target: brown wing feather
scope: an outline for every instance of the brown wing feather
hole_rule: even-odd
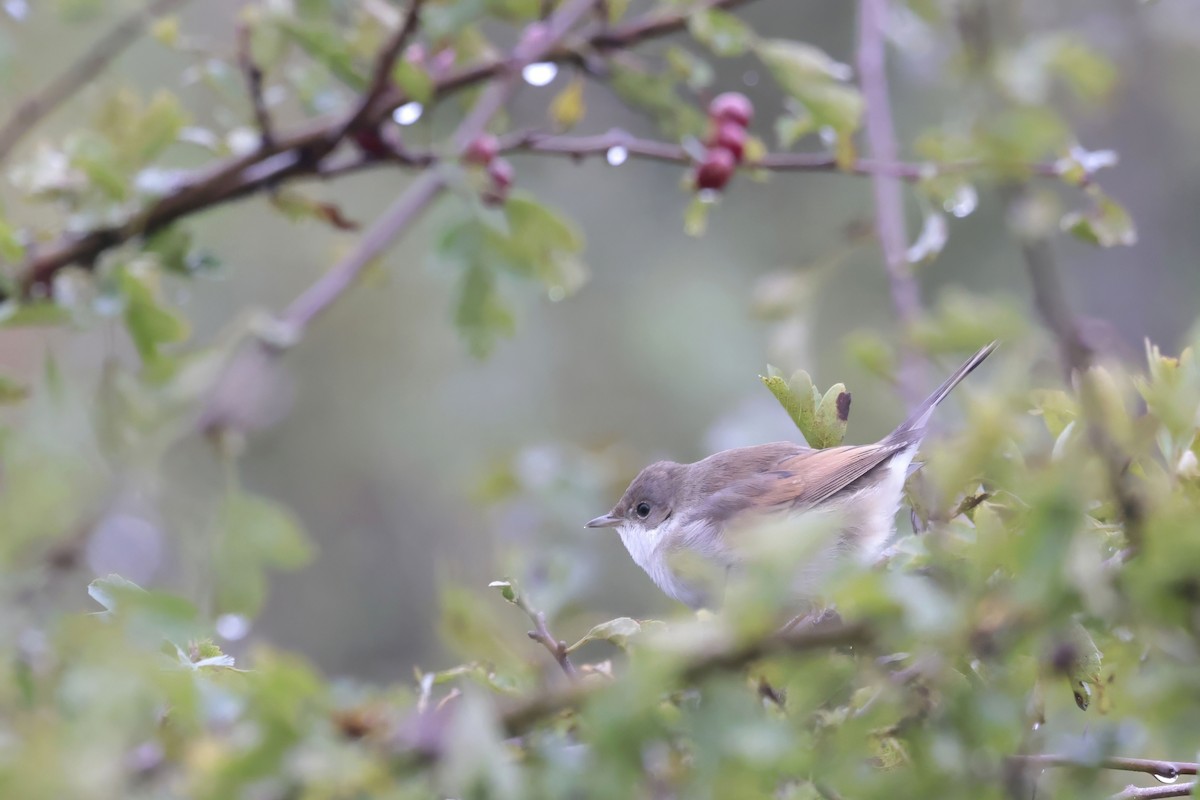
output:
[[[794,477],[788,479],[780,475],[774,485],[764,493],[761,499],[766,505],[790,505],[793,509],[813,506],[846,489],[908,446],[907,444],[894,443],[857,446],[847,446],[801,453],[782,460],[777,471],[789,473]]]

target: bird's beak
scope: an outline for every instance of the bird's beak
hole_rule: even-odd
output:
[[[622,520],[618,517],[611,514],[607,514],[596,518],[586,523],[585,527],[590,528],[616,527],[621,524]]]

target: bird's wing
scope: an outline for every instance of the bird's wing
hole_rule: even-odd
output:
[[[700,503],[695,516],[723,525],[748,515],[781,511],[810,509],[843,491],[855,488],[855,484],[911,445],[907,443],[881,444],[839,447],[822,450],[802,450],[786,454],[768,468],[731,483],[710,495]]]

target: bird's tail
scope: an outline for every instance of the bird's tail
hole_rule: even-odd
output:
[[[896,429],[888,438],[894,440],[920,438],[934,410],[960,382],[984,361],[998,347],[998,342],[994,341],[978,351],[947,379],[927,398],[922,402],[909,418]]]

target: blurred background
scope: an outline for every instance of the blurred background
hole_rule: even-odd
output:
[[[288,414],[252,437],[242,473],[246,486],[294,508],[319,548],[305,570],[273,576],[266,610],[248,636],[301,651],[327,672],[381,679],[409,676],[412,665],[441,666],[449,659],[438,640],[439,581],[479,590],[509,570],[514,548],[532,553],[547,579],[543,605],[568,612],[559,634],[568,639],[594,619],[677,613],[627,556],[613,532],[585,530],[582,522],[609,509],[636,469],[657,458],[691,461],[716,449],[795,436],[791,423],[756,378],[768,365],[811,371],[819,387],[844,380],[854,397],[848,442],[871,442],[904,416],[893,388],[848,356],[847,338],[872,330],[889,338],[895,326],[878,247],[854,233],[870,219],[871,187],[865,178],[789,173],[759,184],[740,175],[712,215],[702,239],[684,234],[680,168],[632,161],[620,165],[516,155],[517,186],[576,221],[585,236],[590,279],[576,295],[554,303],[530,284],[504,287],[519,310],[517,332],[483,362],[470,356],[451,323],[457,273],[432,255],[437,236],[456,211],[450,201],[436,208],[286,359]],[[1062,237],[1057,250],[1076,310],[1101,323],[1108,341],[1136,358],[1147,336],[1173,353],[1196,316],[1199,298],[1200,110],[1193,98],[1200,67],[1200,15],[1187,0],[1010,3],[1012,17],[1028,28],[1075,32],[1115,62],[1119,84],[1110,105],[1070,111],[1084,147],[1116,149],[1121,163],[1104,174],[1104,188],[1130,211],[1140,230],[1136,247],[1102,250]],[[355,234],[287,221],[256,198],[203,215],[194,230],[223,268],[179,289],[199,342],[211,340],[247,306],[280,309],[354,243]],[[173,451],[163,475],[124,475],[110,507],[151,522],[148,530],[124,528],[89,568],[135,574],[148,584],[174,581],[182,570],[145,553],[183,536],[221,476],[207,443],[193,438]],[[941,257],[918,272],[925,305],[965,290],[1001,307],[1028,305],[1027,278],[995,194],[984,192],[974,213],[951,221],[949,243]],[[104,19],[64,29],[38,10],[7,2],[0,17],[4,104],[26,95],[103,30]],[[904,157],[916,131],[954,116],[945,98],[947,58],[902,9],[891,26],[907,52],[891,62],[893,100]],[[95,381],[102,355],[133,357],[114,328],[111,336],[0,330],[0,361],[6,371],[33,377],[50,347],[74,381]],[[762,0],[741,13],[757,30],[816,43],[841,60],[853,63],[854,3]],[[91,113],[105,90],[124,83],[150,94],[166,76],[203,63],[148,42],[140,43],[103,78],[41,127],[24,146],[65,133]],[[365,224],[405,187],[405,173],[382,170],[314,189]],[[783,100],[754,59],[719,61],[713,90],[743,90],[770,121]],[[184,29],[216,49],[232,46],[235,1],[209,0],[186,8]],[[623,109],[602,86],[588,84],[582,135],[617,127],[656,137],[647,121]],[[513,126],[538,125],[567,74],[545,87],[524,86],[511,114]],[[403,133],[410,143],[443,135],[458,111],[437,108]],[[754,299],[794,299],[795,315],[783,323],[761,319]],[[202,119],[212,101],[198,85],[176,86],[193,114]],[[522,630],[520,612],[501,607],[498,623]],[[930,368],[930,382],[955,365],[947,361]],[[911,205],[908,226],[915,237],[921,218]],[[755,132],[772,143],[773,132],[757,122]]]

